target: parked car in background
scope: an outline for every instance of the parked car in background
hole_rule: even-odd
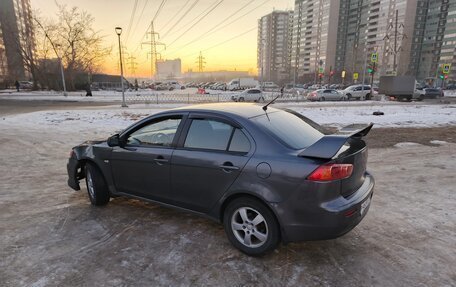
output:
[[[425,99],[434,99],[439,97],[443,97],[444,96],[444,92],[442,89],[438,88],[424,88],[423,91],[422,98]]]
[[[249,90],[245,90],[241,93],[232,96],[232,100],[236,102],[264,102],[265,98],[263,92],[259,89],[247,89]]]
[[[342,91],[343,93],[347,98],[349,100],[355,99],[360,100],[369,100],[372,98],[370,85],[353,85],[348,87]]]
[[[29,81],[19,81],[19,88],[22,89],[32,89],[33,87],[33,82]]]
[[[367,170],[368,148],[362,138],[368,134],[373,125],[350,125],[331,135],[324,134],[321,126],[297,112],[258,105],[228,103],[191,106],[162,112],[145,118],[106,140],[86,142],[72,148],[67,166],[68,185],[75,190],[80,190],[80,180],[85,178],[88,196],[92,205],[107,205],[112,197],[121,196],[153,202],[210,218],[223,224],[228,240],[237,248],[250,256],[260,256],[275,249],[280,242],[333,239],[342,236],[358,225],[367,214],[374,191],[374,178]],[[171,226],[163,226],[178,239],[181,231]],[[190,227],[198,233],[198,224]],[[169,219],[165,225],[171,225]]]
[[[448,90],[456,90],[456,84],[450,84],[445,88]]]
[[[344,101],[348,99],[346,95],[340,91],[333,89],[320,89],[310,92],[307,96],[307,100],[312,101]]]

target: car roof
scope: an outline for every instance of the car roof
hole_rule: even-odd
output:
[[[249,118],[264,114],[266,112],[262,109],[262,105],[258,105],[253,103],[211,103],[207,104],[202,104],[183,107],[173,109],[170,111],[195,112],[205,112],[221,114],[230,115],[235,115],[244,118]],[[275,112],[279,111],[281,110],[268,106],[267,113]]]

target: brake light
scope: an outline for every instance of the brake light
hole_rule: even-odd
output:
[[[331,181],[335,180],[344,179],[350,177],[353,171],[353,164],[326,164],[328,165],[323,165],[319,167],[308,176],[307,179],[313,181]]]

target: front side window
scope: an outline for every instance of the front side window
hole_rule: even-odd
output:
[[[184,145],[185,148],[191,148],[221,151],[240,152],[247,153],[250,149],[250,142],[242,131],[226,123],[214,120],[206,119],[193,119],[188,132]]]
[[[171,146],[175,136],[176,132],[181,121],[181,117],[177,118],[168,118],[151,123],[137,130],[129,135],[127,139],[127,145],[136,145],[159,146]]]

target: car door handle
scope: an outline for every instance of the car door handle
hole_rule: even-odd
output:
[[[239,167],[235,166],[230,162],[226,162],[220,166],[219,167],[223,170],[227,172],[229,172],[235,170],[239,170]]]
[[[163,165],[163,164],[168,162],[168,159],[165,159],[163,156],[159,156],[153,160],[159,165]]]

